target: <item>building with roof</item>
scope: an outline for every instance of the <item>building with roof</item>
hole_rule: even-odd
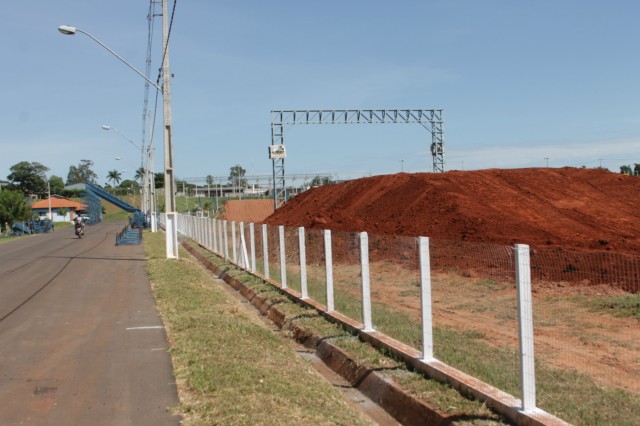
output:
[[[49,208],[51,208],[52,218],[52,222],[70,222],[78,215],[85,212],[88,209],[86,205],[58,195],[51,195],[51,197],[34,203],[31,206],[32,211],[37,214],[43,219],[48,218],[49,212]]]

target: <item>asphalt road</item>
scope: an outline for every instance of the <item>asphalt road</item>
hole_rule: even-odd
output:
[[[168,408],[179,403],[163,325],[155,307],[146,271],[145,256],[141,245],[115,246],[115,234],[124,227],[124,223],[103,223],[87,228],[86,236],[80,240],[75,237],[72,226],[50,233],[26,237],[0,245],[0,425],[179,425],[179,418],[168,413]]]

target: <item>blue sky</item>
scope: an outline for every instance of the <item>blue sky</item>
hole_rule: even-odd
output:
[[[227,177],[231,166],[241,164],[249,175],[270,175],[273,169],[266,150],[271,141],[271,109],[322,109],[443,108],[446,170],[526,167],[603,166],[617,172],[620,165],[640,162],[640,3],[636,1],[492,1],[365,0],[310,2],[288,0],[178,1],[175,9],[170,55],[175,174],[180,179],[192,179],[209,175]],[[0,178],[4,180],[11,166],[21,161],[38,161],[51,169],[50,173],[66,178],[70,166],[91,158],[102,185],[109,170],[125,170],[125,179],[140,162],[140,151],[115,132],[100,129],[102,124],[112,125],[137,144],[142,144],[144,80],[85,35],[63,36],[56,30],[61,23],[76,26],[99,39],[137,68],[145,70],[148,0],[60,0],[53,2],[12,2],[4,7],[5,31],[0,43],[3,58],[0,109]],[[330,174],[342,178],[394,173],[431,171],[430,132],[416,124],[389,125],[338,125],[294,126],[286,130],[286,174]],[[152,68],[154,81],[160,60],[161,17],[156,17]],[[163,169],[162,129],[156,125],[156,172]],[[162,123],[162,103],[159,99],[157,124]]]

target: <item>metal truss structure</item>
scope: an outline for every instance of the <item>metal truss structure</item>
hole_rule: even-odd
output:
[[[275,146],[283,146],[282,152],[284,155],[284,132],[285,126],[304,124],[403,124],[414,123],[419,124],[431,132],[432,137],[430,149],[433,159],[433,172],[444,172],[445,163],[444,158],[444,149],[442,109],[359,109],[349,110],[271,110],[271,149]],[[288,197],[285,179],[285,155],[271,156],[273,163],[273,196],[276,209],[286,202]]]

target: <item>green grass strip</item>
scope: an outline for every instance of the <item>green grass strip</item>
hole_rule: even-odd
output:
[[[355,425],[370,424],[369,420],[345,401],[338,391],[324,381],[310,365],[296,354],[290,342],[277,336],[235,299],[213,282],[208,274],[190,260],[186,252],[182,251],[179,260],[165,260],[164,233],[144,233],[144,240],[151,280],[159,309],[163,318],[170,342],[170,350],[180,394],[180,404],[174,411],[184,417],[183,425],[261,425],[282,424]]]

